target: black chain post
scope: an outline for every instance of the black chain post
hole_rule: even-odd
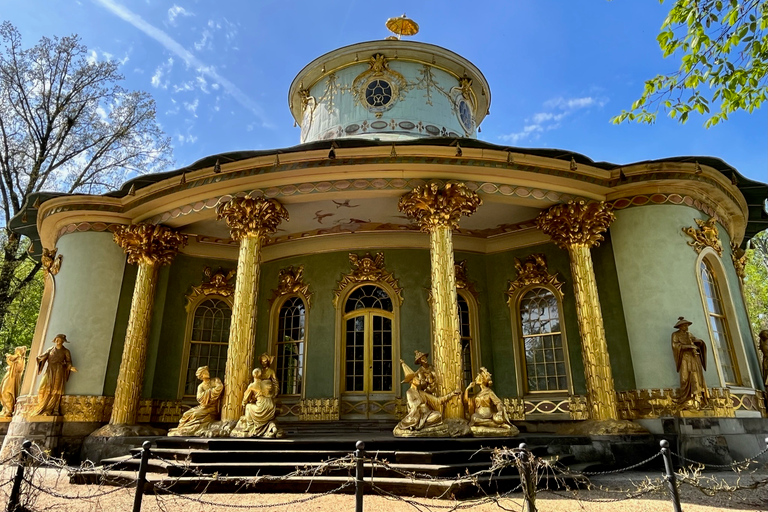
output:
[[[355,496],[355,512],[363,512],[364,479],[363,481],[364,468],[365,442],[359,439],[356,444],[356,449],[355,453],[356,465]]]
[[[671,455],[669,448],[669,442],[666,440],[661,440],[660,444],[666,472],[664,477],[669,487],[672,498],[673,508],[673,512],[682,512],[679,493],[676,481]]]
[[[14,478],[13,484],[7,507],[7,512],[15,512],[19,506],[20,498],[21,484],[23,480],[24,473],[26,466],[26,461],[32,442],[29,440],[25,440],[22,444],[20,455],[19,463],[16,474]]]
[[[146,481],[146,476],[150,453],[151,441],[145,441],[142,445],[142,449],[139,470],[136,488],[133,508],[133,512],[140,512],[143,494]]]
[[[524,500],[523,507],[523,512],[537,512],[535,503],[536,497],[536,484],[534,472],[534,456],[527,448],[526,443],[521,443],[515,453],[517,468],[520,476],[521,486],[523,493]]]

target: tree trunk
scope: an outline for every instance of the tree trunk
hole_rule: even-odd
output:
[[[25,255],[18,253],[21,245],[21,236],[4,228],[5,239],[2,248],[3,255],[0,261],[0,325],[2,325],[13,301],[29,282],[39,268],[37,265],[31,274],[19,280],[15,274]]]

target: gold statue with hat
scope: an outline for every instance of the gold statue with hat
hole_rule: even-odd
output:
[[[674,327],[678,330],[671,335],[671,343],[676,366],[680,379],[680,390],[677,402],[681,404],[692,401],[696,409],[706,406],[709,396],[703,373],[706,368],[706,355],[707,349],[704,341],[693,336],[688,330],[693,323],[680,316]]]

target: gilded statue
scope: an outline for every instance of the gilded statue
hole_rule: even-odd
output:
[[[279,384],[274,371],[271,366],[274,361],[274,357],[264,353],[259,357],[261,368],[254,369],[252,373],[253,381],[247,388],[244,394],[242,403],[245,407],[245,412],[232,431],[231,436],[240,438],[249,437],[256,437],[269,438],[282,437],[283,433],[277,426],[274,420],[276,413],[275,399],[279,392]]]
[[[680,378],[680,392],[677,401],[681,404],[692,400],[697,410],[706,405],[709,397],[703,373],[706,368],[706,346],[704,341],[694,336],[687,331],[692,322],[688,321],[681,316],[674,326],[677,330],[671,335],[671,342],[677,370]]]
[[[20,391],[22,377],[25,367],[27,347],[21,346],[15,348],[14,352],[6,354],[7,369],[0,385],[0,403],[2,403],[2,411],[0,411],[0,416],[7,417],[12,416],[17,398]]]
[[[221,396],[225,387],[219,377],[211,377],[208,366],[203,366],[198,368],[195,375],[201,382],[198,386],[196,396],[199,405],[190,409],[183,414],[177,427],[168,430],[168,436],[201,436],[211,424],[219,419],[221,407]]]
[[[761,330],[759,334],[759,349],[761,353],[762,357],[762,363],[761,368],[763,381],[765,385],[768,385],[768,330]]]
[[[502,401],[491,388],[492,382],[492,376],[485,367],[481,367],[480,371],[473,382],[468,385],[464,392],[463,398],[465,405],[466,414],[469,420],[469,426],[474,436],[513,436],[519,433],[518,429],[513,426]],[[470,396],[470,392],[475,386],[479,386],[480,390],[474,397]]]
[[[419,376],[420,381],[424,382],[425,391],[429,393],[434,393],[437,386],[437,378],[432,367],[428,361],[429,353],[424,353],[418,350],[415,350],[415,363],[418,367],[416,372]],[[401,358],[400,362],[404,369],[406,369],[406,375],[410,370]]]
[[[429,377],[434,375],[431,371],[427,373],[421,368],[415,372],[403,362],[401,361],[405,374],[404,383],[410,383],[410,387],[406,392],[407,405],[408,411],[405,417],[398,423],[393,432],[396,437],[429,436],[443,437],[451,435],[447,429],[429,428],[443,426],[443,405],[455,396],[461,395],[458,390],[441,397],[437,397],[427,391]],[[417,350],[417,362],[420,359]]]
[[[71,373],[78,371],[72,364],[71,352],[62,344],[69,343],[64,334],[57,334],[53,340],[54,346],[36,358],[38,369],[38,376],[42,371],[44,366],[47,365],[38,390],[37,405],[32,415],[60,415],[60,404],[65,385]]]

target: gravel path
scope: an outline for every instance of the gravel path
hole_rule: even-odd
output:
[[[184,497],[146,495],[143,500],[142,512],[210,512],[243,510],[288,511],[327,511],[332,512],[353,511],[356,503],[352,495],[276,494],[239,493],[225,494],[188,495]],[[39,511],[58,510],[69,512],[86,511],[127,511],[132,509],[134,490],[129,488],[119,489],[114,487],[71,485],[63,473],[52,470],[38,470],[34,478],[35,484],[46,491],[39,491],[29,510]],[[626,492],[579,491],[575,496],[567,491],[540,492],[537,501],[538,511],[582,511],[599,512],[648,511],[671,512],[672,507],[667,490],[663,489],[640,498],[610,503],[589,501],[626,497]],[[768,510],[768,470],[744,475],[738,483],[744,487],[755,481],[765,483],[757,489],[718,493],[714,496],[707,496],[699,490],[684,484],[681,489],[683,512]],[[496,503],[479,504],[467,501],[454,502],[443,500],[400,498],[396,499],[367,494],[364,499],[364,512],[435,511],[447,511],[456,506],[458,510],[486,511],[522,511],[522,496],[517,493]],[[622,488],[636,490],[647,480],[659,482],[659,474],[625,473],[593,480],[593,483],[612,489]],[[735,473],[708,473],[700,482],[708,488],[723,482],[731,486],[737,483]],[[0,492],[4,510],[11,487],[10,480],[15,468],[7,467],[0,469]]]

